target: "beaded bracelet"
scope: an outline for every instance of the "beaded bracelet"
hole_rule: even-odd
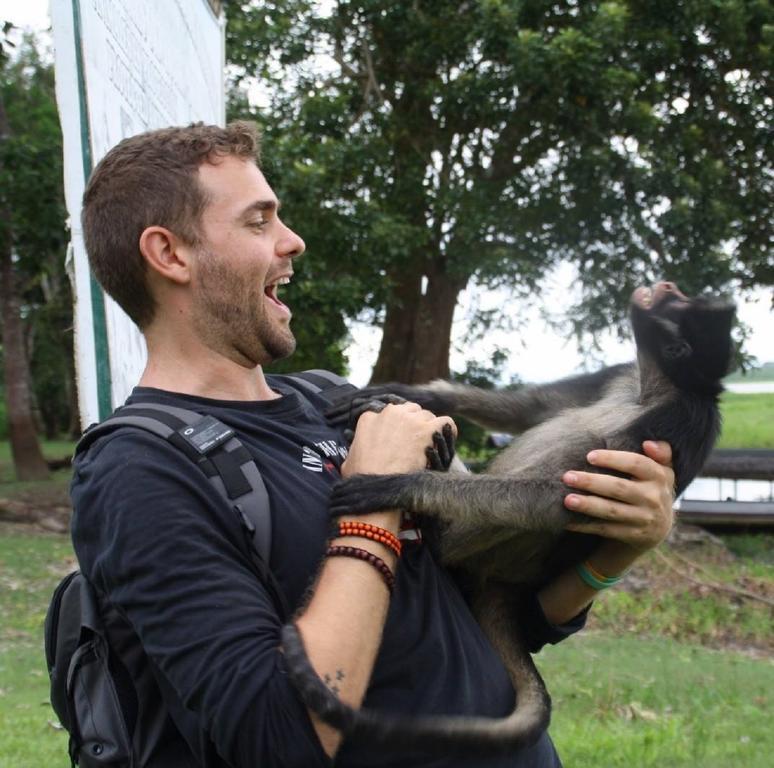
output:
[[[599,573],[588,560],[576,565],[576,571],[580,578],[591,588],[600,591],[608,588],[620,581],[624,574],[617,576],[605,576]]]
[[[380,558],[376,555],[366,550],[356,547],[341,545],[331,545],[326,552],[326,557],[350,557],[361,560],[368,563],[378,570],[389,592],[392,593],[394,588],[395,580],[394,574],[388,565]]]
[[[372,524],[359,521],[343,521],[338,523],[338,536],[358,536],[376,541],[384,545],[394,552],[396,556],[400,557],[402,549],[401,543],[398,539],[391,531]]]

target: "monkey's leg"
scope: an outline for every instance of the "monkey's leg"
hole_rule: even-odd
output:
[[[505,585],[489,582],[473,601],[472,609],[479,623],[503,662],[516,692],[516,705],[512,714],[498,723],[501,737],[517,743],[526,744],[533,742],[549,725],[551,710],[551,699],[530,654],[523,645],[518,619],[512,615],[512,589]]]
[[[329,508],[332,516],[359,514],[394,508],[437,517],[458,531],[497,528],[514,532],[531,531],[560,532],[571,519],[583,518],[564,509],[563,499],[569,488],[559,481],[501,476],[459,474],[455,473],[422,472],[407,474],[383,475],[357,475],[337,484],[332,493]]]

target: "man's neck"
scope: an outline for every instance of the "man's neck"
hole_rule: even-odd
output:
[[[269,387],[261,365],[249,368],[201,344],[167,345],[148,339],[148,361],[138,385],[174,392],[222,400],[237,400],[242,401],[275,399],[280,396]]]

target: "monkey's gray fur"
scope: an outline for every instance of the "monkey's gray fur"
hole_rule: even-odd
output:
[[[569,521],[590,519],[567,510],[562,502],[569,489],[559,479],[569,469],[601,471],[585,462],[589,451],[596,448],[641,452],[644,440],[665,440],[671,444],[678,495],[699,471],[719,432],[718,398],[731,356],[730,332],[734,308],[728,301],[712,298],[688,299],[670,283],[659,283],[652,289],[637,289],[632,300],[632,323],[637,344],[638,361],[550,384],[513,391],[490,391],[440,381],[417,387],[390,385],[362,390],[355,404],[394,393],[434,411],[468,418],[488,428],[522,434],[491,465],[485,475],[426,471],[407,475],[354,476],[336,486],[331,499],[332,516],[360,514],[396,507],[440,520],[443,563],[461,572],[472,586],[471,608],[505,663],[518,696],[516,710],[502,720],[470,717],[407,717],[392,713],[352,710],[341,703],[322,683],[308,663],[299,634],[291,623],[282,632],[289,672],[306,703],[326,721],[350,735],[368,738],[375,745],[424,748],[495,750],[531,743],[546,729],[550,716],[550,697],[520,637],[514,595],[520,588],[535,590],[558,573],[588,556],[598,543],[597,537],[564,531]],[[352,408],[349,402],[339,415]]]

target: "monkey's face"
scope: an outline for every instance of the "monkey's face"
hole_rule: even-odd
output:
[[[631,303],[631,320],[640,359],[657,368],[682,390],[714,394],[721,390],[720,380],[728,371],[732,353],[731,330],[735,309],[733,303],[723,298],[707,296],[688,298],[672,283],[661,282],[650,288],[639,288],[633,293]]]

